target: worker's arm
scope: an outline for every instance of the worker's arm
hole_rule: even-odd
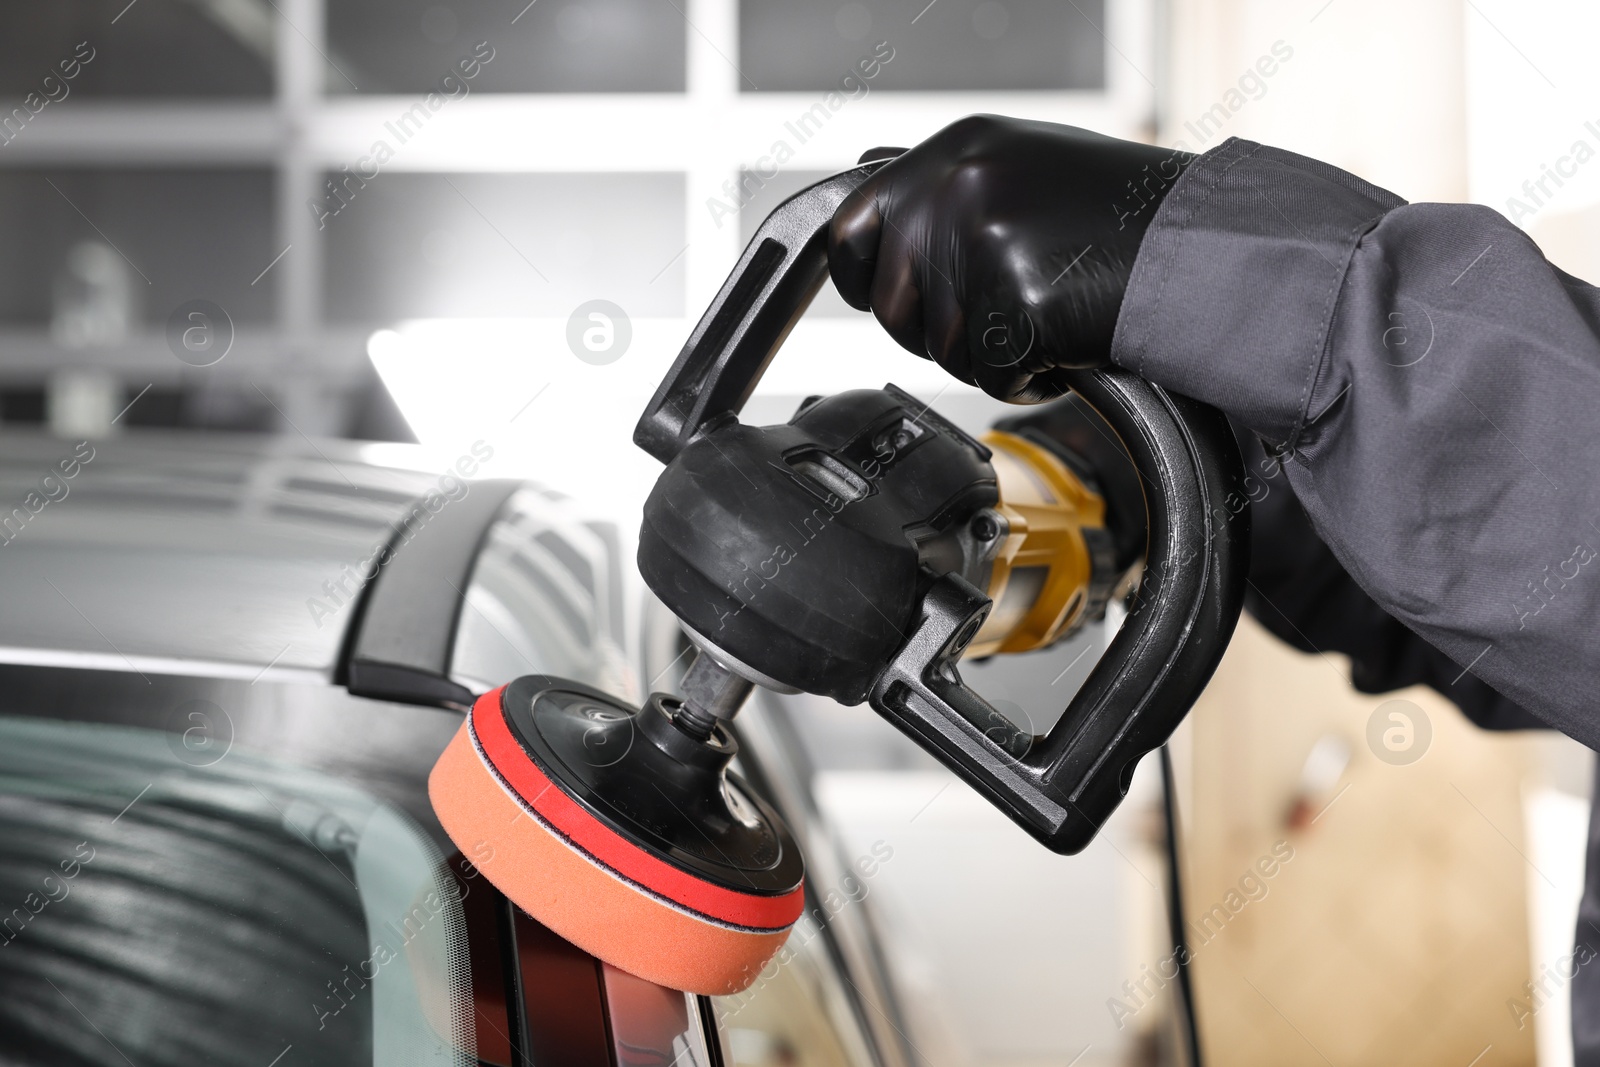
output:
[[[1194,160],[1154,196],[1121,297],[1108,358],[1163,385],[1221,407],[1282,458],[1283,474],[1323,545],[1380,612],[1373,629],[1392,618],[1508,699],[1594,748],[1600,745],[1600,527],[1600,292],[1552,267],[1528,238],[1495,211],[1476,206],[1411,205],[1332,166],[1236,139]],[[940,307],[940,319],[925,321],[925,352],[952,367],[951,350],[961,348],[971,379],[1002,395],[1036,397],[1048,391],[1053,354],[1035,348],[1014,365],[1015,345],[994,354],[983,348],[968,307],[985,315],[1011,307],[1010,333],[1039,319],[1064,362],[1085,363],[1084,347],[1072,345],[1073,309],[1117,281],[1123,248],[1101,262],[1090,249],[1094,288],[1071,291],[1072,269],[1051,282],[1076,251],[1060,242],[1021,241],[1049,262],[1005,255],[1005,234],[1066,232],[1058,219],[1127,209],[1082,193],[1081,182],[1007,163],[1005,152],[967,152],[946,143],[942,170],[909,153],[875,175],[871,213],[848,204],[834,259],[850,259],[866,214],[900,237],[876,248],[870,304],[882,320],[911,308]],[[1047,210],[1006,195],[1008,184],[1032,190],[1053,184],[1072,193]],[[1258,587],[1260,615],[1299,589],[1290,581],[1274,596]],[[1008,131],[1003,125],[982,131],[993,139],[1048,137],[1038,129]],[[1001,390],[979,365],[1006,363]],[[858,282],[834,263],[842,291]],[[1284,605],[1287,619],[1321,613]],[[950,326],[952,301],[965,320]]]
[[[1143,244],[1124,301],[1111,359],[1155,381],[1223,408],[1284,457],[1283,471],[1322,542],[1377,606],[1507,697],[1591,746],[1600,744],[1600,561],[1595,517],[1600,509],[1600,292],[1552,267],[1528,238],[1492,209],[1465,205],[1409,204],[1330,166],[1250,142],[1232,141],[1196,161],[1161,206]]]
[[[1288,485],[1288,480],[1254,435],[1236,426],[1247,468],[1255,478],[1250,576],[1244,606],[1272,634],[1305,653],[1340,653],[1350,658],[1351,684],[1363,693],[1382,693],[1418,684],[1430,686],[1455,703],[1479,727],[1498,730],[1538,728],[1542,723],[1387,614],[1351,577],[1316,533]]]

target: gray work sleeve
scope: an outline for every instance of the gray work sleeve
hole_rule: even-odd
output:
[[[1411,204],[1329,165],[1251,142],[1231,140],[1194,161],[1163,203],[1141,248],[1121,312],[1112,356],[1117,364],[1225,410],[1281,457],[1283,472],[1316,532],[1354,581],[1389,615],[1521,707],[1591,747],[1600,747],[1600,529],[1600,493],[1600,291],[1551,266],[1528,237],[1493,210],[1471,205]]]

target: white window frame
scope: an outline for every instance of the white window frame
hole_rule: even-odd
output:
[[[241,330],[225,372],[271,383],[288,407],[324,430],[327,392],[364,370],[367,332],[323,324],[321,233],[308,203],[322,192],[323,175],[365,157],[384,126],[423,95],[327,95],[324,0],[273,0],[276,41],[275,96],[269,101],[70,101],[8,146],[0,166],[270,166],[277,172],[277,241],[275,322],[265,330]],[[679,172],[686,176],[685,304],[682,319],[665,325],[683,335],[716,291],[740,250],[737,219],[715,219],[707,201],[724,197],[724,183],[763,159],[789,122],[821,100],[824,94],[739,92],[737,0],[675,0],[687,19],[686,91],[666,93],[477,93],[451,103],[383,169],[387,172]],[[1156,89],[1155,0],[1105,0],[1106,89],[1094,91],[962,92],[872,92],[839,108],[822,131],[798,148],[786,169],[815,171],[846,168],[867,146],[914,143],[960,115],[981,111],[1046,119],[1144,139],[1154,127]],[[111,371],[126,382],[177,382],[184,373],[156,329],[115,350],[65,350],[50,340],[47,329],[0,329],[5,378],[13,380],[79,367]],[[864,342],[876,328],[866,317],[827,323],[820,344]],[[915,49],[915,22],[890,44],[898,50]],[[516,31],[506,26],[506,49]]]

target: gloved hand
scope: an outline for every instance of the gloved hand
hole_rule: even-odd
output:
[[[883,167],[837,210],[829,231],[829,272],[847,303],[871,312],[901,346],[936,361],[958,378],[1004,400],[1039,401],[1065,392],[1052,370],[1105,365],[1137,250],[1158,204],[1194,155],[1130,142],[1063,125],[980,115],[959,120]],[[882,158],[889,150],[878,149],[863,158]]]

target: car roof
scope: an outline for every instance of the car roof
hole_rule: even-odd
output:
[[[359,569],[424,495],[437,490],[451,463],[418,447],[278,437],[138,432],[87,443],[32,433],[4,432],[0,434],[0,636],[0,662],[60,663],[91,667],[253,676],[270,667],[276,673],[331,676],[354,617],[353,591],[361,585],[344,568]]]

